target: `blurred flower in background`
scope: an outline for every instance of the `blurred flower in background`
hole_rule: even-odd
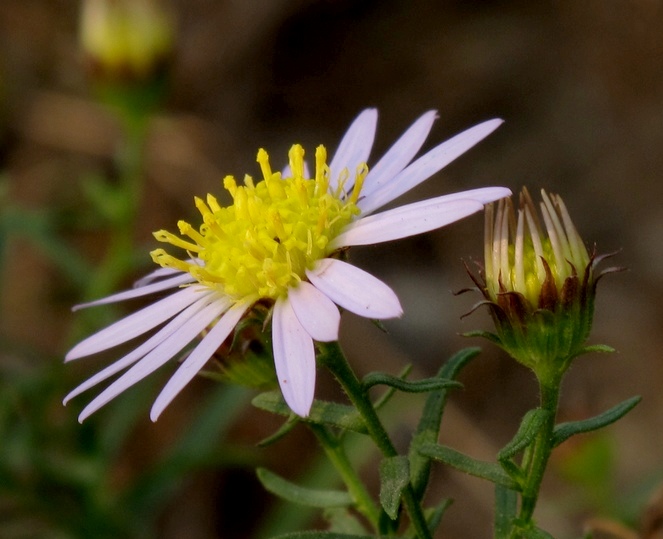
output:
[[[160,0],[84,0],[82,5],[80,27],[80,39],[87,66],[91,74],[102,79],[117,81],[147,81],[163,71],[165,66],[171,62],[175,38],[172,18]]]
[[[174,19],[162,0],[84,0],[81,11],[80,26],[80,43],[88,75],[95,91],[101,99],[119,108],[122,114],[130,121],[148,114],[165,96],[175,45],[175,30]]]

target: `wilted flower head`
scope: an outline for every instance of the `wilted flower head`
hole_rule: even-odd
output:
[[[156,239],[180,250],[179,258],[162,248],[152,252],[153,261],[163,267],[136,284],[136,288],[87,305],[97,305],[169,290],[176,291],[79,343],[67,356],[67,360],[84,357],[125,342],[166,324],[137,348],[75,389],[66,400],[123,370],[128,369],[82,411],[81,420],[180,353],[195,340],[196,345],[159,395],[150,414],[154,420],[217,351],[256,305],[270,309],[273,356],[278,382],[286,402],[296,414],[307,416],[313,400],[316,372],[314,342],[337,341],[340,317],[339,307],[372,319],[396,318],[403,313],[397,297],[386,284],[341,259],[348,247],[388,241],[436,229],[482,209],[485,204],[509,195],[509,189],[498,187],[481,188],[413,203],[373,215],[369,215],[425,180],[496,129],[502,121],[493,119],[467,130],[411,162],[425,141],[437,114],[433,110],[420,117],[369,171],[367,163],[376,130],[377,110],[364,110],[349,128],[329,164],[324,146],[316,148],[312,174],[304,159],[304,149],[298,144],[290,149],[288,166],[281,172],[273,170],[267,152],[260,149],[257,158],[262,177],[257,180],[245,175],[242,186],[230,175],[222,182],[233,203],[224,207],[213,194],[194,201],[203,221],[198,227],[180,220],[178,235],[163,230],[155,233]]]
[[[501,199],[497,205],[487,205],[485,216],[485,268],[479,277],[471,275],[485,297],[496,326],[496,334],[480,333],[495,341],[513,357],[539,374],[563,374],[572,359],[582,352],[592,324],[597,279],[615,267],[597,274],[596,266],[602,258],[589,253],[575,227],[561,198],[541,191],[540,211],[542,222],[537,215],[536,208],[527,190],[523,188],[517,212],[511,199]]]

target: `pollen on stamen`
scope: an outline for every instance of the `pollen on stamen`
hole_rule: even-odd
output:
[[[233,176],[229,176],[224,177],[223,184],[224,188],[228,191],[233,198],[235,197],[235,191],[236,193],[238,187],[236,181]]]
[[[296,144],[291,147],[289,154],[289,163],[293,177],[294,178],[304,178],[304,150],[302,146],[298,144]]]
[[[265,150],[261,148],[258,152],[256,159],[260,166],[264,179],[267,180],[272,177],[271,167],[269,163],[269,158],[268,154]]]
[[[187,241],[180,238],[171,233],[164,230],[160,230],[153,233],[153,235],[157,241],[168,243],[181,248],[188,251],[192,251],[197,252],[201,250],[200,246]]]
[[[305,178],[304,149],[299,145],[293,145],[289,153],[291,174],[283,179],[280,172],[272,172],[267,151],[260,150],[256,158],[264,179],[257,182],[245,175],[244,185],[239,185],[233,176],[226,176],[222,184],[232,197],[233,203],[223,208],[211,194],[204,200],[196,197],[195,203],[204,221],[198,230],[183,221],[179,223],[180,235],[191,237],[191,242],[164,232],[157,238],[183,249],[201,261],[201,265],[192,269],[190,261],[184,262],[167,254],[162,250],[153,252],[154,261],[161,265],[187,271],[202,284],[213,288],[237,300],[258,297],[275,299],[287,294],[288,289],[306,278],[305,271],[312,268],[317,261],[332,254],[328,249],[330,242],[360,212],[356,205],[368,170],[365,165],[358,166],[352,179],[347,169],[343,169],[333,193],[329,188],[330,174],[326,161],[326,150],[322,145],[315,148],[315,178]],[[348,193],[344,189],[351,186]]]

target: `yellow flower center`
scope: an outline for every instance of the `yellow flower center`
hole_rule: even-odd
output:
[[[305,178],[304,149],[299,145],[293,145],[289,152],[290,176],[283,179],[280,172],[272,172],[267,152],[261,149],[256,156],[264,179],[256,184],[250,176],[245,176],[243,186],[238,185],[232,175],[224,178],[224,186],[234,200],[232,205],[222,208],[214,196],[208,194],[205,201],[196,197],[195,202],[204,222],[197,231],[190,223],[178,221],[180,234],[189,238],[185,239],[163,230],[154,233],[156,239],[187,250],[192,260],[185,261],[172,256],[162,249],[156,249],[151,254],[154,261],[159,265],[188,272],[199,282],[235,299],[266,298],[276,299],[305,278],[305,269],[311,269],[316,261],[329,255],[328,244],[360,211],[356,205],[368,169],[364,163],[358,168],[353,179],[350,194],[345,189],[350,174],[343,169],[336,189],[331,189],[325,147],[319,146],[316,150],[315,178]]]

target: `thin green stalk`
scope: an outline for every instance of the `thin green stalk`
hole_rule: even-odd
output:
[[[337,342],[321,344],[322,352],[319,357],[320,362],[328,368],[337,379],[365,422],[370,436],[385,457],[394,457],[398,454],[387,432],[378,416],[366,390],[348,363],[346,358]],[[411,521],[419,539],[432,539],[422,508],[416,500],[412,486],[408,484],[402,491],[402,499]]]
[[[324,451],[330,461],[338,472],[345,484],[356,505],[357,510],[364,515],[377,532],[379,525],[380,512],[351,463],[341,441],[335,436],[325,426],[312,424],[307,425],[316,436]]]
[[[553,446],[553,433],[557,412],[561,381],[561,376],[555,376],[548,380],[539,379],[541,408],[549,412],[548,416],[534,442],[525,454],[523,461],[523,468],[526,474],[525,482],[522,494],[520,510],[516,521],[519,529],[526,529],[533,526],[532,518],[538,498],[541,484]],[[517,538],[518,534],[517,530],[512,530],[510,537]]]
[[[133,247],[133,237],[138,206],[142,189],[142,168],[143,152],[147,123],[147,118],[134,119],[124,118],[124,139],[117,157],[117,165],[119,172],[119,188],[121,192],[121,205],[111,223],[111,233],[110,242],[103,260],[95,272],[85,294],[86,299],[94,299],[104,296],[113,291],[118,284],[132,269],[134,260]]]

